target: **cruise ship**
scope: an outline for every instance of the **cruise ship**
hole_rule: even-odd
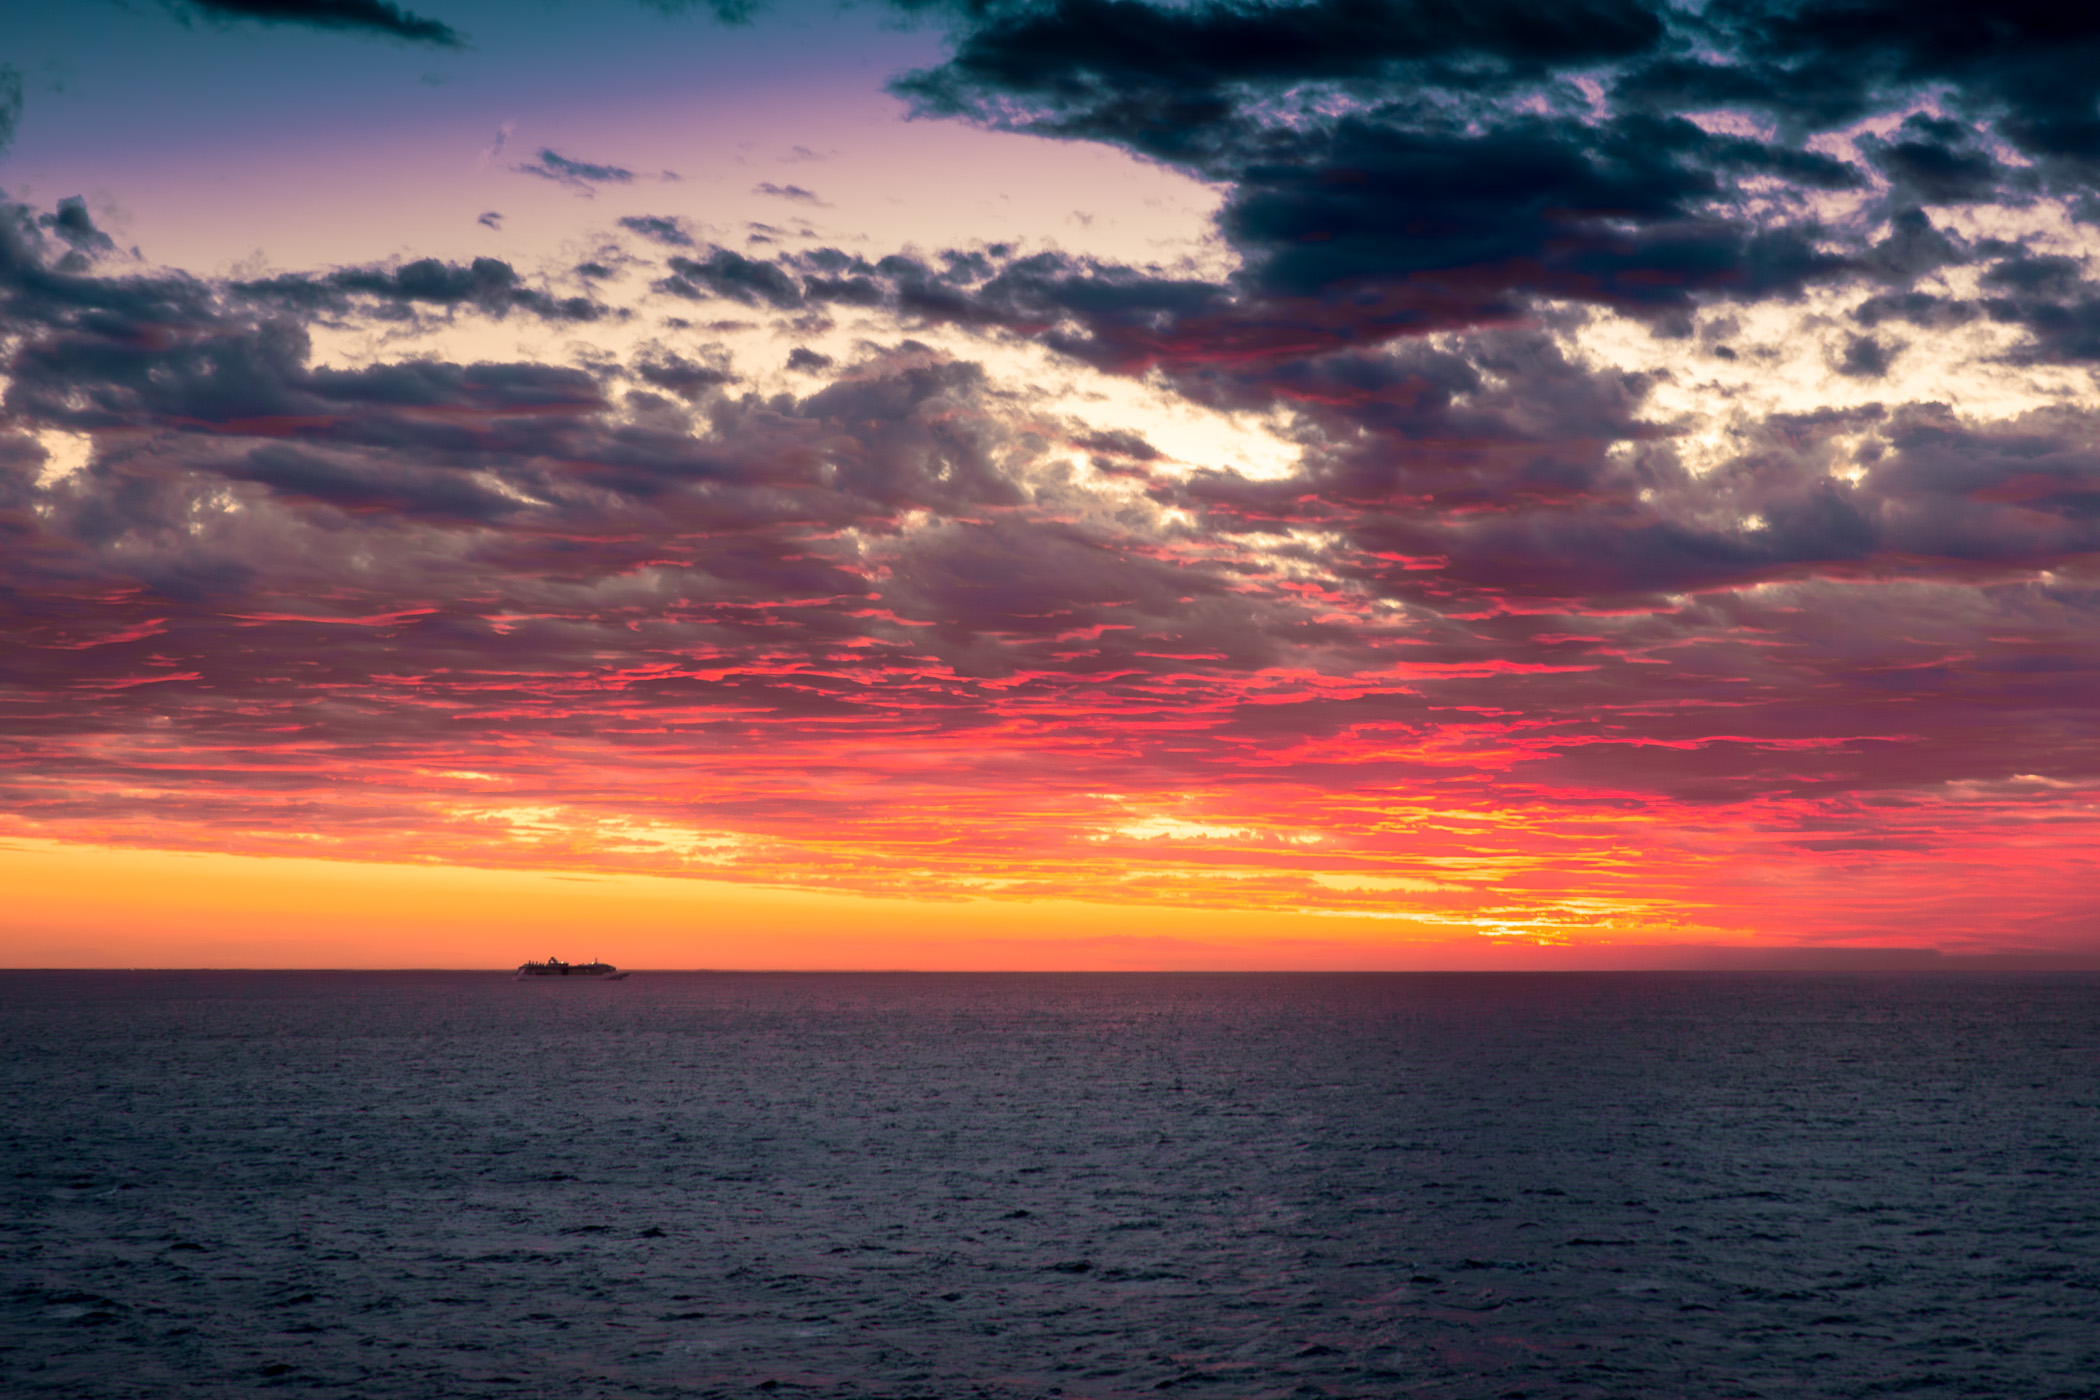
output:
[[[607,981],[623,980],[628,975],[612,965],[596,960],[583,964],[569,964],[551,956],[543,962],[529,961],[519,966],[516,975],[517,980],[540,978],[588,978]]]

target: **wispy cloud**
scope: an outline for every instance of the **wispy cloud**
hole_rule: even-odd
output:
[[[387,36],[442,48],[465,48],[466,38],[447,24],[405,10],[384,0],[179,0],[182,5],[216,19],[260,21]]]
[[[501,154],[508,144],[516,126],[515,121],[506,121],[499,126],[490,143],[478,153],[476,160],[476,169],[487,169]]]
[[[824,202],[812,191],[794,184],[784,186],[769,181],[764,181],[755,186],[753,192],[771,197],[797,202],[820,205]]]
[[[619,226],[657,243],[672,247],[689,248],[695,246],[695,238],[689,223],[682,218],[674,216],[629,216],[617,220]]]
[[[636,177],[633,171],[617,166],[571,159],[544,147],[535,161],[516,164],[512,169],[561,184],[586,197],[592,196],[599,184],[631,184]]]

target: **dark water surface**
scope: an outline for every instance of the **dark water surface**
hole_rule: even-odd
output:
[[[2100,1396],[2100,978],[2084,975],[795,976],[644,974],[614,985],[541,984],[464,974],[10,974],[0,974],[0,1392],[12,1396],[161,1397],[286,1388],[362,1397],[831,1396]]]

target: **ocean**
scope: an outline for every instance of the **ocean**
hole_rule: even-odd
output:
[[[2080,974],[816,975],[641,973],[616,984],[517,982],[497,973],[0,973],[0,1391],[11,1397],[185,1397],[277,1389],[357,1397],[823,1396],[828,1397],[2100,1397],[2100,977]]]

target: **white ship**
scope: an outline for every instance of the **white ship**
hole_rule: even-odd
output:
[[[608,981],[622,980],[629,975],[612,965],[595,960],[584,964],[567,964],[551,956],[543,962],[528,961],[517,968],[516,980],[543,978],[587,978]]]

